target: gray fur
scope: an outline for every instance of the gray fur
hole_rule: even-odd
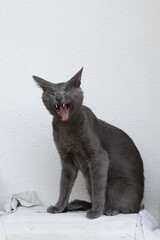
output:
[[[53,116],[53,135],[55,143],[61,159],[62,170],[61,175],[59,199],[55,206],[50,206],[47,212],[54,213],[58,213],[66,211],[81,210],[87,210],[87,217],[91,219],[99,217],[103,214],[110,215],[114,215],[118,213],[136,213],[140,210],[140,206],[143,195],[144,187],[143,165],[141,157],[135,145],[129,136],[121,130],[97,118],[91,110],[82,104],[83,100],[83,93],[80,87],[81,82],[82,68],[72,79],[64,83],[54,84],[35,76],[32,76],[38,84],[43,90],[42,99],[46,107]],[[69,203],[69,199],[71,191],[77,176],[78,170],[82,172],[85,178],[88,191],[91,198],[91,203],[78,200]],[[60,112],[57,114],[55,107],[57,103],[59,107],[64,114]],[[62,104],[69,104],[66,108],[62,108]],[[68,109],[69,106],[70,111],[68,116]]]

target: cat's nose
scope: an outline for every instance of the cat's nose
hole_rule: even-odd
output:
[[[59,102],[60,103],[63,98],[63,95],[59,93],[56,95],[56,99],[58,103]]]

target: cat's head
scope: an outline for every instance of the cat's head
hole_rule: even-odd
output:
[[[43,79],[36,76],[33,76],[33,78],[36,82],[42,89],[43,90],[42,99],[44,104],[51,114],[55,116],[57,118],[62,121],[69,121],[69,120],[76,112],[80,107],[82,105],[83,99],[83,93],[80,87],[81,82],[81,78],[83,67],[79,72],[72,77],[69,81],[56,84],[47,81]]]

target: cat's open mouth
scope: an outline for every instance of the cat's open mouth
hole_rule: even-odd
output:
[[[69,118],[70,110],[72,106],[72,104],[68,103],[70,104],[59,104],[61,105],[58,104],[54,105],[54,109],[59,116],[61,117],[62,121],[67,121]]]

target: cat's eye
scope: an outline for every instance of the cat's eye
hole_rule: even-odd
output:
[[[50,94],[48,95],[55,96],[55,94],[53,93],[48,93]]]
[[[71,91],[69,90],[70,91],[66,91],[65,94],[66,95],[70,94]]]

